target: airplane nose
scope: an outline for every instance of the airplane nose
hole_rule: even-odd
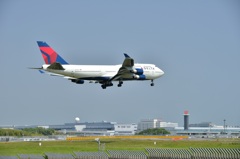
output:
[[[161,70],[161,74],[164,75],[164,71]]]
[[[164,70],[163,72],[160,68],[156,67],[156,71],[155,72],[157,75],[159,77],[163,75],[164,75]]]
[[[164,71],[163,71],[160,69],[159,69],[161,76],[164,75]]]

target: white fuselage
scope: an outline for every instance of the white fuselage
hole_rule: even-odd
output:
[[[45,64],[42,66],[44,70],[49,72],[59,74],[65,76],[67,76],[71,78],[93,80],[100,78],[104,78],[109,79],[113,77],[113,76],[117,74],[122,65],[62,65],[64,69],[65,70],[59,70],[51,69],[47,68],[51,65]],[[125,76],[120,80],[153,80],[157,78],[158,78],[164,74],[164,72],[153,64],[136,64],[135,63],[134,68],[130,68],[131,70],[134,69],[139,69],[143,70],[143,75],[146,77],[143,79],[139,78],[134,78],[134,73]]]

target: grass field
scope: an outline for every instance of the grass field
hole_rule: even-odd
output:
[[[176,141],[168,140],[151,140],[121,139],[104,139],[100,142],[105,145],[105,149],[108,150],[144,150],[144,148],[188,148],[192,147],[203,148],[240,148],[240,139],[222,139],[200,140],[180,140]],[[71,153],[74,151],[98,151],[98,145],[96,141],[88,140],[83,141],[49,141],[41,142],[43,146],[39,147],[39,142],[4,142],[0,143],[0,155],[5,155],[30,154],[42,154],[46,152],[57,153]],[[153,144],[156,141],[156,145]]]

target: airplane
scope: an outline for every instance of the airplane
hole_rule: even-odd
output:
[[[116,65],[72,65],[67,62],[58,54],[45,42],[41,41],[37,41],[40,50],[43,58],[45,62],[41,68],[30,68],[32,69],[36,69],[40,71],[40,73],[44,73],[48,74],[52,76],[57,76],[65,78],[76,84],[84,84],[84,81],[90,81],[90,83],[100,83],[103,90],[108,87],[113,86],[113,81],[117,81],[120,83],[116,86],[121,87],[124,81],[133,81],[138,80],[142,81],[147,80],[151,80],[151,86],[155,86],[154,85],[153,81],[158,78],[162,76],[164,73],[162,70],[153,64],[140,64],[134,63],[134,59],[129,56],[128,54],[124,53],[125,58],[122,64]]]

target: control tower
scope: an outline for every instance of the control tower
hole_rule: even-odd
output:
[[[185,110],[183,116],[184,114],[184,130],[188,130],[189,126],[189,115],[188,110]]]

